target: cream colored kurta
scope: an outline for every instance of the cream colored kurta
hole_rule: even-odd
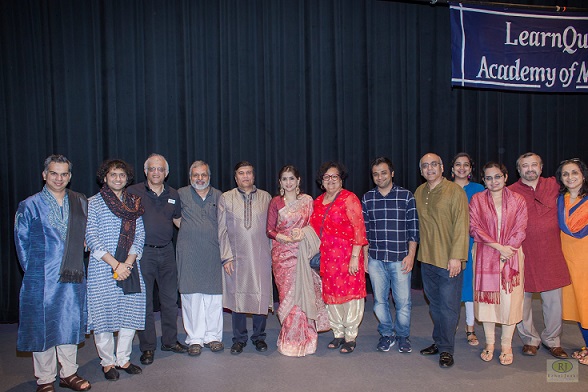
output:
[[[231,277],[223,271],[223,307],[239,313],[267,314],[269,309],[273,309],[273,290],[272,281],[270,239],[266,235],[266,224],[268,208],[271,197],[268,193],[262,190],[256,189],[247,196],[236,188],[221,195],[218,206],[218,222],[220,251],[223,263],[232,259],[234,268]]]
[[[481,322],[490,322],[508,325],[516,324],[522,320],[523,311],[524,289],[524,255],[521,248],[519,248],[518,254],[520,277],[521,275],[521,284],[514,287],[511,293],[507,293],[501,286],[500,293],[500,304],[491,304],[474,301],[474,314],[476,319]],[[475,253],[477,244],[474,244],[472,251],[472,256],[475,264],[476,257]],[[501,271],[505,264],[497,260],[501,265]]]

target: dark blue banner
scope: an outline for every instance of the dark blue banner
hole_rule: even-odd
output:
[[[541,92],[565,92],[588,93],[588,13],[564,13],[465,5],[460,3],[451,3],[450,8],[452,43],[452,85],[456,86]]]

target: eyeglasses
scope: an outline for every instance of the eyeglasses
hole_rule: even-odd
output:
[[[161,167],[148,167],[147,170],[152,173],[156,171],[162,173],[166,172],[165,171],[165,168]]]
[[[206,173],[202,173],[204,174],[196,174],[192,175],[193,178],[202,179],[208,178],[210,176]]]
[[[438,162],[434,161],[435,162],[427,163],[422,163],[421,165],[421,169],[428,169],[429,167],[433,168],[437,168],[442,163]]]
[[[323,181],[327,181],[331,180],[334,181],[338,181],[340,179],[340,175],[336,174],[330,175],[326,174],[322,176]]]
[[[500,179],[504,177],[504,175],[502,174],[498,174],[494,176],[485,176],[484,179],[485,181],[490,182],[493,180],[499,181]]]

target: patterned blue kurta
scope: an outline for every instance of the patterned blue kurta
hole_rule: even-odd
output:
[[[49,205],[39,192],[20,203],[16,215],[14,233],[17,254],[24,273],[20,294],[20,305],[17,350],[24,351],[41,352],[58,345],[77,344],[85,340],[86,318],[86,283],[85,279],[80,283],[59,283],[59,279],[65,244],[58,230],[49,221]],[[69,202],[66,197],[64,203]]]
[[[125,295],[113,277],[112,267],[100,259],[106,252],[115,255],[118,242],[122,220],[114,215],[106,205],[99,192],[89,199],[87,231],[86,232],[86,241],[91,253],[88,271],[88,332],[100,333],[117,331],[121,328],[144,330],[146,302],[144,281],[140,272],[141,293]],[[137,218],[135,239],[128,254],[137,254],[136,267],[140,269],[139,259],[141,258],[145,237],[145,233],[142,218]]]

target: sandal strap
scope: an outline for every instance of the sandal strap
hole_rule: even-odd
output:
[[[55,391],[54,384],[52,383],[49,383],[45,384],[41,384],[37,385],[36,392],[53,392]]]
[[[68,377],[60,378],[60,386],[64,386],[71,389],[75,391],[87,391],[91,387],[90,383],[86,380],[78,376],[77,373],[75,373]],[[86,383],[88,384],[85,388],[81,386]]]
[[[356,342],[354,339],[353,341],[345,342],[341,347],[340,351],[344,352],[345,353],[349,353],[353,352],[356,346]]]

